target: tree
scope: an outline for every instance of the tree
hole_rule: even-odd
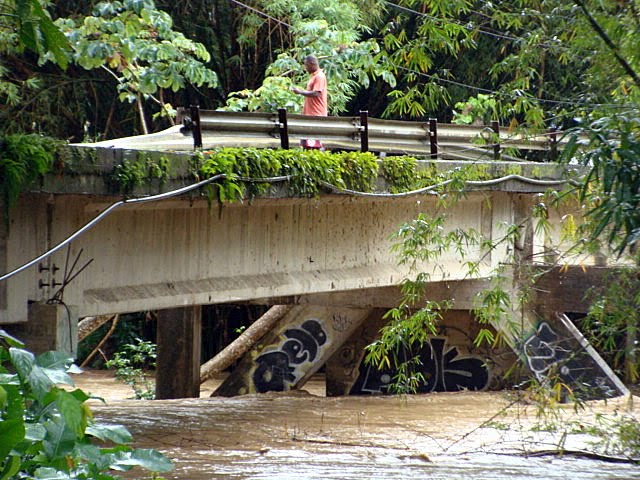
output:
[[[149,99],[161,106],[161,115],[174,115],[173,107],[164,101],[163,88],[176,92],[190,82],[198,86],[216,87],[217,75],[202,63],[209,61],[210,55],[202,44],[187,39],[183,34],[174,31],[171,17],[166,13],[156,9],[153,0],[126,0],[122,2],[105,2],[97,4],[92,16],[85,17],[81,23],[70,19],[61,19],[57,23],[66,34],[73,47],[73,61],[87,70],[98,68],[106,69],[116,80],[120,100],[137,104],[144,133],[149,132],[143,109],[144,100]]]
[[[169,15],[156,8],[152,0],[130,0],[98,3],[90,15],[74,18],[58,18],[54,23],[46,9],[44,0],[5,0],[9,12],[5,17],[6,22],[0,25],[0,38],[8,40],[2,43],[6,59],[0,65],[0,95],[6,100],[4,108],[0,108],[4,130],[26,130],[33,123],[46,124],[53,109],[67,108],[61,116],[83,127],[97,119],[99,113],[84,111],[87,107],[87,97],[95,99],[94,109],[98,109],[100,101],[111,106],[106,121],[108,128],[115,109],[109,89],[95,88],[94,83],[115,82],[119,100],[135,104],[143,132],[148,130],[144,108],[151,100],[156,112],[154,117],[172,117],[173,108],[165,92],[174,93],[190,85],[215,88],[218,82],[217,75],[205,65],[211,58],[203,44],[192,41],[173,29],[173,22]],[[71,73],[61,74],[47,62],[70,69]],[[52,106],[47,101],[56,98],[50,91],[59,92],[58,104]],[[37,65],[26,51],[37,53]],[[28,107],[34,114],[30,122],[26,114]],[[92,72],[87,76],[77,68]],[[61,97],[74,96],[73,100]],[[51,121],[52,126],[61,121]]]
[[[286,22],[290,41],[266,69],[266,75],[261,86],[255,89],[244,89],[230,94],[226,108],[230,110],[274,111],[278,108],[301,109],[302,98],[289,92],[291,86],[305,84],[307,76],[302,67],[304,57],[310,54],[317,56],[327,76],[330,100],[328,109],[335,114],[345,112],[349,102],[361,88],[366,88],[374,78],[380,78],[392,85],[395,81],[393,75],[383,67],[379,44],[373,39],[361,41],[361,35],[368,27],[361,22],[365,15],[357,3],[333,1],[328,3],[311,1],[300,4],[288,1],[270,3],[265,3],[264,7],[269,16],[274,15]]]

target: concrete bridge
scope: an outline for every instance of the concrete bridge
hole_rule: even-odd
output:
[[[97,157],[75,176],[47,175],[39,187],[23,194],[7,219],[0,221],[0,324],[37,351],[59,348],[76,351],[78,317],[152,310],[158,312],[158,355],[157,392],[159,398],[197,396],[200,383],[201,306],[219,303],[289,304],[293,306],[270,333],[257,342],[216,394],[223,395],[301,388],[309,376],[325,366],[328,394],[385,392],[393,372],[375,372],[362,364],[363,346],[374,339],[385,311],[399,303],[401,280],[416,273],[391,253],[391,234],[421,213],[431,217],[443,209],[437,196],[428,192],[400,195],[356,195],[327,190],[315,198],[265,196],[244,202],[212,206],[196,189],[182,194],[157,194],[158,188],[136,191],[127,201],[110,193],[104,174],[135,151],[117,148],[97,148]],[[523,287],[517,274],[523,265],[541,266],[548,255],[562,254],[560,219],[572,210],[549,211],[550,230],[536,229],[532,211],[542,192],[564,186],[564,169],[551,164],[491,162],[487,167],[496,170],[496,181],[470,183],[467,195],[447,209],[445,230],[473,228],[489,241],[503,238],[509,225],[521,225],[520,239],[501,243],[487,255],[478,247],[470,248],[465,258],[454,252],[445,252],[436,262],[426,262],[416,267],[430,274],[426,299],[453,301],[439,333],[423,348],[428,380],[420,391],[490,388],[499,382],[501,375],[518,357],[541,379],[562,362],[562,373],[569,381],[582,382],[586,375],[604,397],[627,392],[625,388],[591,349],[585,358],[576,359],[575,352],[589,350],[569,320],[557,313],[585,311],[581,293],[608,270],[600,257],[569,258],[567,268],[552,268],[538,280],[534,297],[527,307],[513,312],[513,322],[492,326],[502,332],[510,348],[476,348],[470,340],[478,327],[471,312],[476,294],[488,286],[496,266],[508,263],[514,298]],[[188,153],[171,155],[177,173],[161,190],[167,192],[187,186]],[[454,169],[460,164],[437,160],[437,169]],[[471,275],[464,263],[478,260],[480,268]],[[500,174],[517,165],[519,175]]]

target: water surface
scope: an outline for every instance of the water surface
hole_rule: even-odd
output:
[[[322,396],[322,382],[317,380],[309,385],[310,392],[274,393],[227,398],[208,398],[212,386],[205,386],[202,399],[152,401],[122,400],[125,390],[107,389],[107,405],[93,404],[94,414],[100,421],[125,425],[134,436],[135,446],[159,449],[175,462],[176,470],[162,475],[168,479],[296,479],[497,479],[640,479],[640,467],[629,463],[617,463],[582,457],[577,453],[594,451],[593,438],[581,432],[581,428],[594,422],[597,414],[638,414],[638,409],[627,401],[593,402],[577,413],[568,405],[551,417],[540,419],[534,406],[515,401],[513,394],[494,392],[440,393],[400,397],[349,397],[329,398]],[[108,385],[89,381],[81,387],[96,394]],[[562,457],[545,454],[561,445],[570,453]],[[539,425],[566,425],[559,431],[539,431]],[[141,478],[139,472],[129,478]]]

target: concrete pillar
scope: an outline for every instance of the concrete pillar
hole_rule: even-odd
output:
[[[31,303],[28,308],[28,322],[19,324],[9,325],[5,327],[8,332],[25,343],[26,348],[34,354],[38,354],[53,350],[68,352],[74,359],[77,354],[77,342],[78,312],[76,307],[62,304]]]
[[[158,311],[157,330],[157,359],[156,382],[156,399],[199,398],[200,388],[201,327],[201,306],[192,306]]]
[[[363,323],[336,351],[328,360],[325,365],[326,381],[326,396],[338,396],[349,395],[353,386],[360,374],[360,367],[365,355],[365,347],[379,337],[379,331],[387,322],[383,317],[386,309],[377,309],[372,311],[368,318]]]
[[[369,314],[370,309],[365,309],[313,306],[296,306],[280,320],[273,330],[262,338],[254,348],[245,355],[231,374],[211,396],[232,396],[253,393],[263,393],[269,391],[287,391],[301,388],[312,375],[319,370],[334,353],[351,335],[359,327]]]

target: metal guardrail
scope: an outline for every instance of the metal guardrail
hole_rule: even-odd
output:
[[[195,149],[212,145],[236,145],[240,143],[261,144],[268,146],[277,146],[278,140],[280,148],[289,148],[292,143],[298,144],[305,139],[319,139],[325,148],[341,148],[355,150],[428,155],[434,159],[447,157],[453,159],[473,153],[500,159],[505,148],[523,150],[546,151],[552,158],[556,156],[558,145],[558,132],[552,131],[545,134],[528,135],[502,128],[495,121],[489,126],[473,126],[438,123],[434,118],[426,122],[413,122],[370,118],[364,110],[359,116],[345,117],[330,116],[324,117],[306,116],[298,114],[289,114],[282,108],[276,113],[257,113],[202,110],[196,107],[178,109],[178,120],[183,123],[182,133],[192,133]]]

